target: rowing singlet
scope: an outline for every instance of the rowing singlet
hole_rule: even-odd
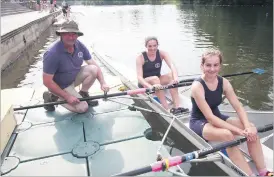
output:
[[[159,50],[157,50],[156,55],[156,59],[154,61],[150,61],[148,57],[146,52],[142,52],[143,57],[144,57],[143,74],[143,78],[149,77],[152,76],[156,76],[160,77],[161,74],[162,60],[160,56],[160,54]]]
[[[204,89],[205,95],[205,99],[212,111],[215,116],[220,117],[222,116],[218,108],[218,106],[222,103],[223,85],[223,78],[219,76],[218,77],[218,85],[215,91],[210,91],[205,82],[201,77],[195,80],[201,83]],[[194,98],[192,96],[191,98],[192,104],[191,119],[195,120],[200,119],[206,119],[202,112],[200,110],[196,103]]]

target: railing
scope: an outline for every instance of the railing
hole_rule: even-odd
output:
[[[36,1],[34,0],[1,0],[1,6],[3,2],[4,3],[11,3],[18,4],[33,10],[36,10]]]
[[[28,0],[30,1],[24,1],[20,2],[20,5],[24,6],[33,10],[36,10],[36,1],[32,0]]]

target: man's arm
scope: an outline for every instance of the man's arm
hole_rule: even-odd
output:
[[[93,65],[97,66],[98,70],[98,74],[97,78],[101,85],[106,84],[105,80],[104,79],[103,74],[100,67],[99,66],[93,59],[88,59],[90,60],[85,60],[85,62],[89,65]]]
[[[43,84],[53,93],[65,99],[67,99],[70,95],[65,91],[60,88],[53,80],[54,75],[56,72],[58,68],[59,64],[59,60],[54,53],[48,51],[44,53],[43,60]]]
[[[173,79],[177,79],[178,77],[178,75],[177,70],[172,61],[168,53],[163,51],[160,51],[161,58],[163,58],[171,70],[173,78]]]
[[[69,94],[65,91],[60,88],[53,80],[54,75],[45,73],[43,73],[43,84],[53,93],[66,100],[67,100],[67,98],[71,95]]]

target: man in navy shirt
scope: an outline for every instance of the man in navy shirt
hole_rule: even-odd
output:
[[[49,91],[44,92],[43,97],[45,103],[49,102],[53,102],[58,100],[65,100],[69,103],[62,106],[73,112],[82,113],[86,112],[88,109],[88,105],[93,106],[99,105],[97,100],[89,101],[84,101],[80,102],[78,98],[85,97],[89,97],[88,91],[97,78],[101,85],[101,89],[106,92],[109,91],[109,87],[106,83],[103,76],[102,72],[100,68],[97,64],[92,58],[88,50],[83,43],[76,39],[84,34],[79,31],[77,23],[74,21],[67,21],[62,24],[61,29],[56,31],[56,34],[61,38],[53,46],[46,51],[43,57],[43,84],[47,87]],[[43,107],[48,111],[54,111],[55,107],[52,105]],[[74,88],[79,85],[83,84],[79,93]],[[84,60],[88,64],[82,66]]]

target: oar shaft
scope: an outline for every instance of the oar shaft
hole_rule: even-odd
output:
[[[255,72],[242,72],[242,73],[228,74],[221,76],[224,77],[229,77],[242,75],[251,74]],[[192,82],[197,78],[192,78],[190,79],[185,79],[180,81],[180,83],[188,82]]]
[[[228,142],[222,143],[218,145],[211,147],[206,148],[198,151],[194,151],[186,154],[182,156],[176,156],[160,161],[154,163],[149,166],[123,173],[118,174],[113,176],[127,176],[134,175],[134,176],[153,171],[154,172],[169,169],[167,168],[172,167],[180,164],[184,162],[199,158],[199,157],[203,157],[207,155],[221,150],[226,148],[235,146],[247,141],[246,137],[240,139]],[[273,124],[269,124],[265,126],[258,128],[258,132],[265,132],[271,130],[273,130]]]
[[[248,139],[245,137],[243,138],[229,142],[222,143],[217,145],[213,147],[209,147],[208,149],[204,149],[197,151],[198,157],[196,158],[203,157],[214,152],[216,152],[226,148],[235,146],[240,144],[246,141]]]
[[[257,130],[259,133],[266,132],[272,130],[273,130],[273,124],[269,124],[265,126],[257,129]]]
[[[35,108],[41,107],[49,105],[55,105],[64,104],[68,102],[64,100],[65,101],[60,101],[52,102],[36,105],[22,107],[16,108],[14,108],[14,111],[22,110],[26,109]],[[98,99],[105,98],[106,96],[104,95],[97,95],[93,96],[84,98],[79,98],[80,101],[85,101],[89,100]],[[107,93],[107,97],[111,97],[126,95],[129,93],[126,92],[122,92],[118,93],[108,94]]]
[[[245,75],[255,73],[253,72],[243,72],[243,73],[229,74],[221,76],[224,77],[229,77],[241,75]]]
[[[83,98],[79,98],[80,101],[85,101],[97,99],[114,97],[126,95],[134,95],[148,93],[154,93],[155,91],[155,89],[143,88],[138,88],[140,89],[130,90],[122,92],[115,93],[103,95],[97,95],[89,97]],[[22,107],[16,108],[14,108],[14,111],[23,110],[25,109],[36,108],[51,105],[55,105],[64,104],[68,102],[64,100],[65,101],[60,101],[52,102],[36,105]],[[156,90],[162,90],[174,88],[191,85],[191,83],[178,83],[180,84],[173,85],[169,85],[163,86]]]

